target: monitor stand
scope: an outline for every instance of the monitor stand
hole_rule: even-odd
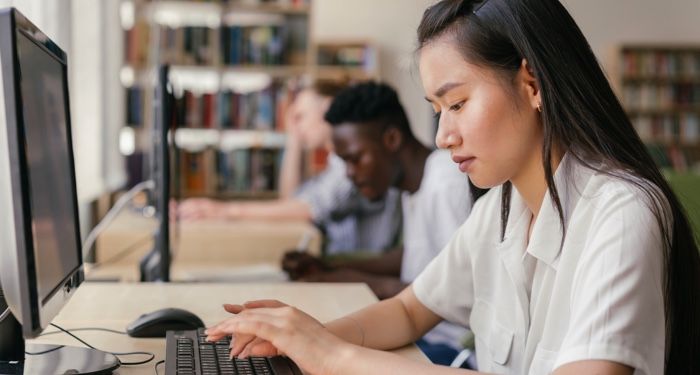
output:
[[[110,374],[121,365],[115,355],[94,349],[65,346],[55,350],[50,350],[57,347],[56,345],[30,344],[25,346],[20,323],[14,317],[11,312],[4,320],[0,321],[0,374],[87,374]],[[0,315],[7,305],[0,295]],[[44,354],[32,355],[24,353],[35,353],[50,351]]]

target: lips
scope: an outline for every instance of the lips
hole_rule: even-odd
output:
[[[452,155],[452,160],[459,165],[459,167],[460,171],[464,173],[468,171],[469,168],[475,159],[475,157],[469,156],[464,156]]]

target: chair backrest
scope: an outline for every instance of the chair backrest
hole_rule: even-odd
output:
[[[700,174],[692,173],[682,173],[668,172],[665,175],[675,193],[676,193],[687,214],[694,232],[696,241],[700,242]]]

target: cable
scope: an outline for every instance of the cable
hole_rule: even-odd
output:
[[[0,313],[0,322],[4,321],[10,314],[11,312],[9,307],[9,305],[1,315]]]
[[[123,258],[140,249],[140,246],[146,243],[152,239],[152,234],[149,234],[139,239],[122,250],[121,250],[111,257],[101,262],[92,264],[90,269],[94,270],[105,265],[115,262]]]
[[[101,221],[92,230],[87,236],[82,248],[83,259],[87,259],[94,244],[98,236],[116,217],[126,204],[128,204],[135,195],[144,190],[151,190],[155,187],[155,183],[151,180],[147,180],[136,185],[119,198]]]
[[[139,351],[133,352],[115,352],[103,351],[116,356],[120,364],[124,366],[139,365],[148,363],[155,359],[155,354],[148,352]],[[50,325],[60,330],[60,332],[67,334],[89,348],[95,350],[99,350],[70,332],[71,331],[84,330],[82,331],[93,330],[105,331],[120,334],[127,334],[124,332],[103,328],[76,328],[78,329],[67,330],[51,322]],[[118,356],[131,356],[134,355],[145,355],[150,356],[149,358],[141,361],[129,362],[122,361]],[[63,345],[41,352],[32,353],[30,352],[24,352],[28,355],[39,355],[48,353],[66,347]],[[59,333],[59,330],[41,335],[46,335]]]
[[[155,371],[156,375],[159,375],[158,368],[158,366],[165,363],[165,360],[161,360],[157,362],[156,361],[155,367]]]
[[[57,346],[47,350],[39,352],[25,352],[26,355],[40,355],[49,353],[65,347],[65,345],[61,345]]]
[[[94,327],[84,327],[86,328],[82,328],[66,329],[71,332],[82,331],[100,331],[112,333],[117,334],[126,335],[127,333],[123,331],[114,330],[106,328]],[[63,331],[57,330],[59,331],[55,331],[45,332],[38,336],[45,336],[63,333]]]

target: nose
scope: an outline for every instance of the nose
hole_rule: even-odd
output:
[[[435,141],[438,148],[447,149],[457,146],[461,143],[461,138],[458,132],[456,127],[449,123],[444,116],[440,116],[438,127]]]

